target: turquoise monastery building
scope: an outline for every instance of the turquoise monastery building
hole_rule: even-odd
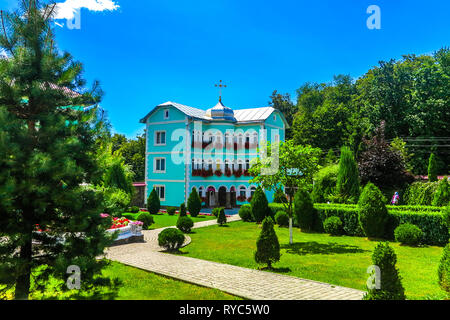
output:
[[[157,190],[162,206],[179,206],[182,202],[186,202],[191,190],[195,187],[202,198],[204,207],[213,207],[222,206],[228,208],[237,207],[250,201],[257,186],[250,183],[251,177],[248,172],[252,159],[259,156],[257,147],[264,142],[285,141],[285,129],[288,125],[282,113],[271,107],[234,110],[223,105],[219,97],[219,102],[212,108],[204,110],[172,102],[168,102],[158,105],[139,121],[146,124],[145,200],[153,188]],[[273,192],[265,191],[269,201],[273,201]]]

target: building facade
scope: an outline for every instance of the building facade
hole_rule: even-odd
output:
[[[258,156],[257,147],[266,141],[272,142],[284,141],[287,123],[282,113],[271,107],[234,110],[223,105],[220,99],[217,105],[207,111],[172,102],[167,102],[157,106],[140,121],[146,125],[145,199],[147,199],[153,188],[158,192],[162,206],[179,206],[182,202],[186,202],[191,190],[195,187],[202,198],[204,207],[222,206],[228,208],[237,207],[250,201],[257,186],[250,183],[251,177],[248,172],[252,159]],[[269,201],[273,200],[273,192],[265,191]]]

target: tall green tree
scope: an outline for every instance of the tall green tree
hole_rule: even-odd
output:
[[[436,157],[434,153],[431,153],[428,163],[428,179],[430,182],[434,182],[438,180],[437,175],[437,168]]]
[[[145,150],[146,136],[144,132],[142,135],[138,135],[135,139],[129,139],[121,140],[121,137],[116,139],[121,142],[117,146],[117,150],[124,159],[124,163],[129,166],[131,170],[134,174],[134,181],[145,181],[144,173],[145,175]],[[113,136],[113,140],[117,136],[122,136],[117,134]]]
[[[265,189],[274,191],[281,186],[283,186],[288,197],[288,201],[282,203],[289,217],[290,244],[293,244],[293,201],[295,190],[302,188],[306,190],[311,190],[313,175],[317,170],[321,150],[310,146],[297,145],[291,140],[277,144],[272,144],[268,143],[266,152],[261,152],[267,156],[255,158],[251,163],[249,172],[254,178],[249,182],[258,184]]]
[[[341,153],[339,163],[339,167],[338,172],[336,189],[338,197],[338,202],[347,202],[356,203],[358,199],[359,195],[359,189],[360,185],[359,180],[359,174],[357,165],[350,148],[345,146],[341,148]]]
[[[49,277],[60,281],[55,282],[57,291],[67,290],[66,282],[68,266],[79,266],[82,278],[80,290],[96,295],[113,283],[100,274],[107,262],[97,259],[111,240],[103,231],[111,222],[100,217],[102,194],[84,186],[102,178],[96,155],[96,142],[102,125],[96,118],[96,106],[100,100],[101,92],[97,84],[90,90],[85,89],[82,64],[74,60],[69,53],[60,51],[55,43],[51,23],[54,7],[35,0],[23,1],[16,12],[2,14],[3,31],[0,35],[0,45],[7,53],[9,57],[0,59],[0,232],[2,238],[0,245],[0,283],[6,285],[6,291],[14,287],[15,299],[27,299],[32,290],[44,291]],[[45,266],[40,273],[31,273],[39,266]],[[83,111],[83,106],[95,106],[89,111]],[[34,284],[31,288],[31,276]]]
[[[285,130],[286,140],[292,138],[292,133],[291,128],[293,121],[293,115],[297,112],[297,108],[292,101],[289,93],[283,94],[277,92],[275,89],[270,97],[269,105],[282,112],[286,120],[290,127]]]

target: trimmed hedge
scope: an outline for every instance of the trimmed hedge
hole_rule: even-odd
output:
[[[395,210],[401,206],[394,206],[394,210],[391,205],[388,209],[388,221],[386,225],[386,232],[385,237],[388,239],[394,239],[394,231],[400,224],[409,223],[416,225],[424,232],[423,243],[431,245],[445,245],[449,239],[449,229],[444,212],[440,211],[419,211]],[[358,212],[356,206],[336,204],[315,204],[315,208],[317,213],[314,226],[314,230],[318,232],[324,232],[323,223],[326,218],[333,216],[339,217],[343,223],[344,232],[348,235],[353,236],[364,236],[358,221]]]
[[[402,224],[397,227],[394,232],[395,236],[395,240],[403,244],[415,246],[419,244],[422,241],[423,233],[421,229],[415,225],[408,223],[404,224]]]

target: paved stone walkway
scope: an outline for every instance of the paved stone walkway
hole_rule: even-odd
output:
[[[357,290],[275,273],[245,268],[193,258],[159,252],[163,250],[157,243],[157,236],[165,228],[143,231],[146,243],[133,243],[108,248],[106,258],[128,265],[199,285],[218,289],[231,294],[253,300],[357,300],[362,298],[364,292]],[[215,220],[194,223],[194,228],[203,227],[216,224]],[[240,220],[239,215],[226,218],[229,222]],[[185,245],[191,242],[190,238],[186,237]]]

